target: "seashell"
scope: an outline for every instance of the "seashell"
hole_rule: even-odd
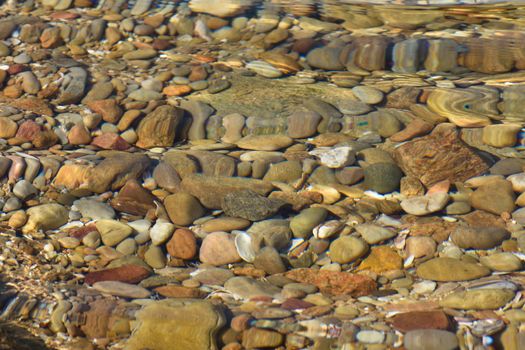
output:
[[[322,185],[318,184],[314,184],[314,185],[308,187],[307,190],[309,191],[316,192],[320,193],[323,197],[323,204],[332,204],[336,202],[340,199],[341,195],[336,189],[330,186]]]
[[[253,247],[252,241],[252,237],[247,233],[243,231],[231,231],[235,236],[235,241],[234,239],[235,246],[240,257],[244,260],[248,262],[254,262],[256,254]]]
[[[318,226],[314,228],[313,233],[316,238],[323,239],[331,237],[335,234],[337,233],[343,228],[344,224],[339,221],[335,220],[331,220],[319,225]]]
[[[283,74],[281,71],[270,64],[264,61],[252,61],[246,65],[246,68],[264,77],[269,78],[280,78]]]
[[[432,91],[429,96],[427,102],[429,109],[440,116],[445,117],[458,126],[466,128],[487,126],[491,124],[491,119],[502,119],[497,108],[497,104],[499,100],[499,93],[497,89],[486,87],[472,87],[467,89],[454,89],[438,88]]]
[[[487,145],[499,148],[506,147],[511,147],[515,145],[517,141],[517,136],[521,129],[521,126],[516,124],[499,124],[495,125],[489,125],[483,128],[482,141]]]

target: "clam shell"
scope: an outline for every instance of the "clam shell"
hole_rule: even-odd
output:
[[[231,233],[235,234],[235,238],[234,242],[239,255],[244,261],[249,262],[254,262],[256,253],[253,248],[252,239],[250,235],[243,231],[234,231]]]

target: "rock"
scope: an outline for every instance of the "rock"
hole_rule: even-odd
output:
[[[84,125],[80,124],[75,124],[70,130],[68,134],[68,140],[71,145],[86,145],[90,143],[91,141],[91,136],[89,131]]]
[[[380,246],[371,248],[371,253],[367,256],[359,266],[359,270],[369,270],[375,273],[380,274],[392,270],[397,270],[402,269],[403,265],[403,259],[399,256],[395,250],[387,246]]]
[[[177,130],[182,120],[183,116],[182,110],[176,108],[168,105],[164,105],[156,108],[156,109],[145,116],[141,121],[137,129],[138,141],[137,146],[142,148],[161,147],[171,147],[173,144],[177,136],[183,136],[181,135],[177,135]]]
[[[6,117],[0,117],[0,138],[8,139],[15,136],[15,135],[17,131],[18,127],[17,123]]]
[[[405,143],[396,148],[394,152],[394,156],[402,170],[406,175],[416,177],[427,187],[444,180],[449,180],[451,184],[458,181],[462,182],[472,177],[480,175],[487,171],[488,167],[483,160],[460,141],[456,128],[448,124],[439,124],[431,134]]]
[[[359,331],[356,335],[356,339],[361,343],[370,344],[382,344],[385,340],[385,333],[381,331],[371,330],[361,330],[363,331]]]
[[[242,13],[252,5],[252,0],[243,1],[231,0],[227,0],[219,4],[213,1],[209,0],[191,0],[189,3],[190,8],[193,12],[202,13],[207,13],[219,17],[223,18],[228,17],[232,17],[238,15]]]
[[[162,350],[184,350],[188,349],[203,350],[214,350],[218,349],[216,342],[216,334],[226,323],[224,314],[221,308],[207,301],[180,301],[172,299],[151,302],[136,314],[138,324],[127,344],[128,350],[139,350],[147,348]]]
[[[152,3],[152,0],[138,0],[134,5],[132,9],[131,10],[131,15],[136,16],[142,15],[143,14],[148,11]]]
[[[115,211],[110,206],[105,203],[92,199],[82,198],[73,202],[74,207],[79,211],[84,218],[89,218],[94,220],[109,219],[113,219],[115,216]]]
[[[448,39],[440,39],[436,40],[429,40],[428,42],[429,44],[427,56],[425,60],[424,65],[425,69],[431,72],[447,72],[452,70],[457,67],[457,48],[458,44],[454,40]]]
[[[98,220],[96,223],[96,227],[101,236],[102,241],[105,245],[110,246],[115,246],[123,240],[132,234],[133,230],[129,225],[120,222],[115,220],[103,219],[105,220]]]
[[[330,168],[341,168],[346,166],[351,165],[355,162],[355,153],[351,147],[345,146],[341,146],[343,147],[327,148],[323,147],[317,148],[308,153],[319,158],[321,164]]]
[[[360,101],[371,105],[380,103],[384,99],[383,93],[379,90],[375,88],[367,86],[357,86],[351,89],[354,94]]]
[[[27,94],[31,94],[35,95],[39,92],[41,88],[41,84],[37,78],[33,73],[28,71],[29,72],[23,72],[18,74],[18,75],[22,80],[22,88]]]
[[[396,43],[393,48],[392,57],[393,62],[392,71],[399,73],[413,73],[417,72],[420,68],[422,61],[421,48],[423,44],[423,40],[413,39],[408,39]]]
[[[208,105],[204,103],[197,101],[183,101],[180,106],[183,109],[190,113],[192,118],[192,122],[188,132],[188,140],[198,140],[206,138],[206,134],[205,125],[209,117],[214,113],[214,109]]]
[[[283,135],[250,135],[242,138],[236,143],[239,148],[251,150],[262,151],[276,151],[283,148],[287,147],[291,145],[293,141],[290,137]]]
[[[360,167],[355,166],[353,167],[346,167],[342,169],[340,169],[335,172],[335,176],[339,183],[343,184],[344,185],[352,185],[357,183],[363,179],[364,177],[364,172],[362,168]]]
[[[342,48],[326,47],[316,48],[312,50],[307,54],[306,59],[307,63],[313,67],[322,69],[327,70],[339,71],[344,70],[344,66],[341,61]]]
[[[417,196],[413,197],[402,200],[400,204],[404,211],[410,214],[415,215],[421,216],[426,215],[437,212],[441,210],[445,207],[449,200],[449,194],[440,192],[439,193],[429,194],[431,195]]]
[[[194,234],[191,230],[180,228],[182,229],[176,229],[171,238],[166,245],[166,248],[170,256],[177,258],[186,260],[193,259],[197,252],[197,242]]]
[[[516,198],[510,182],[505,180],[495,180],[481,186],[473,192],[470,198],[471,204],[474,208],[484,210],[494,214],[499,215],[505,212],[510,213],[514,211],[515,207],[515,200]]]
[[[257,251],[260,247],[265,246],[273,247],[279,250],[283,249],[289,245],[291,236],[290,224],[288,220],[278,219],[271,219],[269,220],[261,221],[253,224],[247,231],[251,238],[253,247]]]
[[[269,168],[263,178],[264,181],[273,182],[273,181],[289,183],[293,183],[301,178],[303,172],[303,168],[301,162],[296,160],[288,161],[273,163],[271,163]]]
[[[172,224],[162,219],[158,219],[156,223],[152,227],[150,230],[150,234],[151,240],[153,245],[160,245],[166,242],[170,238],[173,233],[175,229],[175,225]]]
[[[101,281],[93,284],[93,288],[99,292],[116,296],[135,299],[140,298],[147,298],[152,294],[147,289],[131,284],[115,281]]]
[[[420,278],[438,281],[463,281],[470,280],[486,276],[490,274],[490,270],[483,266],[474,263],[451,258],[435,258],[419,265],[417,269],[417,273]]]
[[[156,198],[135,179],[129,179],[120,190],[115,198],[111,202],[112,207],[119,211],[136,215],[145,216],[150,210],[154,210],[156,207],[155,202]]]
[[[243,332],[242,340],[242,344],[245,348],[249,349],[262,348],[277,348],[283,343],[284,339],[283,335],[275,331],[271,330],[261,329],[253,327]]]
[[[180,192],[167,196],[164,200],[164,204],[171,220],[174,224],[184,226],[190,225],[194,220],[204,215],[205,210],[197,199],[188,193]]]
[[[260,269],[271,275],[280,273],[284,273],[286,271],[286,267],[283,262],[277,250],[270,246],[262,248],[256,256],[253,262],[255,268]]]
[[[182,188],[186,191],[199,199],[203,206],[212,209],[220,209],[222,200],[228,193],[248,189],[252,190],[260,195],[265,196],[274,188],[270,183],[265,181],[254,179],[234,177],[208,176],[204,176],[195,174],[184,178],[182,182]]]
[[[101,193],[110,189],[115,190],[121,188],[130,179],[137,179],[149,165],[150,160],[145,154],[136,154],[124,152],[110,151],[104,154],[105,158],[102,162],[98,163],[94,168],[84,169],[78,169],[82,187],[96,193]],[[55,184],[58,185],[65,183],[60,177],[63,167],[62,167],[57,175],[55,179]],[[68,177],[68,170],[64,170],[64,178]],[[57,183],[57,177],[59,180]]]
[[[481,227],[459,226],[450,234],[451,240],[459,247],[465,249],[491,249],[501,244],[506,239],[510,238],[510,234],[506,229],[499,227]]]
[[[364,183],[366,187],[374,191],[381,193],[387,193],[392,192],[399,189],[399,185],[402,177],[403,177],[403,173],[399,167],[395,164],[391,163],[376,163],[371,165],[370,165],[364,169],[364,176],[365,180]]]
[[[210,234],[209,234],[203,239],[199,253],[199,258],[201,262],[216,266],[234,263],[242,260],[241,259],[238,253],[232,236],[223,232],[215,232]]]
[[[360,224],[355,226],[355,229],[368,244],[375,244],[394,237],[397,235],[395,231],[378,225],[372,224]]]
[[[119,267],[106,269],[98,271],[91,272],[87,274],[83,282],[91,286],[94,283],[102,281],[117,281],[121,282],[134,284],[140,282],[151,274],[150,270],[142,266],[132,264],[128,264]]]
[[[415,330],[430,329],[435,329],[448,330],[450,323],[448,316],[443,311],[437,310],[432,311],[414,311],[402,313],[395,315],[392,320],[392,324],[394,328],[404,333]]]
[[[239,218],[223,217],[218,217],[220,218],[213,219],[205,222],[201,227],[205,232],[212,232],[221,231],[230,232],[234,230],[242,230],[246,228],[252,224],[249,220]]]
[[[22,227],[22,232],[26,234],[35,232],[41,230],[45,231],[58,228],[68,222],[69,213],[65,207],[56,203],[50,203],[48,204],[43,204],[29,208],[26,212],[28,216],[27,223]]]
[[[322,118],[318,113],[310,111],[306,111],[304,112],[296,112],[289,116],[287,122],[288,127],[287,132],[289,137],[294,138],[307,138],[312,136],[316,134],[318,125]]]
[[[284,201],[269,199],[262,196],[251,190],[244,190],[240,191],[232,192],[223,197],[221,207],[227,216],[243,218],[252,221],[259,221],[274,215],[278,212],[280,208],[284,205]]]
[[[440,301],[440,306],[450,308],[472,310],[484,310],[497,309],[504,306],[514,298],[515,292],[509,289],[483,288],[481,289],[470,290],[455,292],[448,295],[441,300]]]
[[[202,298],[207,294],[204,292],[196,288],[192,288],[183,286],[173,285],[167,285],[155,288],[155,291],[161,295],[168,298],[190,298],[195,299]]]
[[[28,181],[24,180],[20,180],[14,186],[12,191],[15,196],[22,200],[25,200],[34,195],[38,194],[40,192]]]
[[[75,104],[81,101],[84,96],[85,92],[86,85],[88,77],[88,73],[82,68],[78,67],[71,67],[68,74],[66,76],[63,83],[60,88],[60,92],[56,102],[57,103],[62,105],[67,104]]]
[[[240,297],[245,299],[249,299],[255,297],[267,296],[272,298],[281,291],[281,289],[267,282],[257,280],[247,277],[231,277],[228,281],[224,283],[224,288],[228,291]]]
[[[421,119],[413,119],[404,129],[391,136],[390,140],[394,142],[402,142],[410,140],[416,137],[425,135],[433,130],[433,125]]]
[[[317,270],[304,268],[289,270],[285,275],[285,276],[294,281],[311,284],[319,288],[321,293],[335,296],[348,295],[355,297],[368,295],[375,291],[377,287],[375,282],[370,278],[366,276],[344,272],[339,272],[324,270]]]
[[[454,333],[443,330],[419,329],[421,330],[413,330],[406,333],[404,337],[404,347],[408,350],[452,350],[458,348],[458,339]]]
[[[519,131],[521,130],[521,126],[516,124],[501,124],[497,125],[488,125],[483,128],[482,141],[487,145],[499,148],[508,147],[513,147],[517,143],[517,139]]]
[[[250,63],[246,64],[246,68],[254,72],[263,77],[268,78],[280,78],[283,74],[281,71],[270,64],[264,61],[256,60],[257,61],[248,62]]]
[[[234,144],[235,143],[242,138],[242,131],[245,125],[245,119],[243,115],[236,113],[232,113],[234,114],[229,114],[223,117],[222,122],[223,128],[224,126],[225,131],[224,135],[221,140],[226,143]]]
[[[157,269],[161,269],[165,267],[166,267],[167,259],[165,254],[163,250],[159,246],[151,245],[147,248],[147,249],[144,254],[144,261],[152,268]]]
[[[115,99],[103,99],[99,100],[92,101],[87,103],[87,106],[93,111],[101,115],[103,120],[109,123],[117,124],[123,114],[122,110]]]
[[[132,92],[128,95],[128,97],[136,101],[144,102],[161,100],[163,98],[163,94],[156,91],[144,89],[141,88]],[[165,88],[168,89],[169,87]]]
[[[290,228],[293,233],[294,237],[299,238],[307,238],[311,236],[314,228],[318,225],[324,221],[328,213],[326,209],[322,208],[310,208],[302,210],[300,214],[292,218],[290,222]]]
[[[489,268],[493,271],[508,272],[517,271],[521,269],[523,265],[520,259],[515,255],[511,253],[503,252],[505,253],[496,253],[489,255],[481,257],[480,260],[481,264]]]
[[[330,245],[329,252],[330,257],[332,261],[342,264],[346,264],[355,260],[361,257],[367,253],[369,248],[367,243],[361,239],[356,237],[350,236],[342,236],[333,241]]]
[[[427,256],[433,256],[436,251],[437,247],[436,241],[430,237],[422,236],[415,236],[407,238],[406,243],[406,250],[407,254],[415,257],[416,258]]]

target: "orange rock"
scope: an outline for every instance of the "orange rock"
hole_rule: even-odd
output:
[[[23,139],[27,141],[33,141],[34,138],[40,133],[41,133],[41,129],[40,125],[35,122],[31,120],[27,120],[20,125],[17,131],[16,136],[18,138]]]
[[[140,183],[135,179],[129,179],[121,189],[116,197],[111,202],[111,206],[118,211],[129,213],[131,214],[144,216],[151,209],[155,209],[156,207],[154,202],[155,198],[150,192],[140,185]]]
[[[34,139],[32,141],[34,147],[37,148],[43,149],[44,148],[48,148],[54,145],[58,142],[58,136],[51,130],[44,130],[36,135]]]
[[[166,246],[167,252],[173,257],[187,260],[194,258],[197,252],[197,244],[195,236],[192,231],[187,229],[182,228],[175,230],[171,238],[168,242]]]
[[[368,256],[359,266],[359,270],[369,270],[379,274],[390,270],[394,270],[402,268],[403,260],[397,253],[395,250],[390,247],[386,246],[379,246],[373,248]]]
[[[104,270],[92,272],[88,273],[85,278],[84,282],[89,285],[101,281],[118,281],[126,283],[132,283],[132,284],[140,282],[151,274],[150,270],[142,266],[130,264],[128,264],[116,268],[112,268]]]
[[[53,116],[53,112],[48,103],[44,100],[40,98],[34,97],[28,97],[26,98],[18,99],[14,101],[10,102],[10,105],[16,108],[32,112],[38,114],[42,115]]]
[[[59,170],[53,182],[54,186],[59,188],[64,187],[69,190],[76,189],[86,182],[90,167],[86,165],[76,164],[64,164]]]
[[[12,86],[8,86],[3,90],[3,94],[5,97],[12,98],[17,98],[21,96],[23,92],[20,86],[16,85],[10,85]]]
[[[99,147],[103,149],[112,150],[117,150],[121,151],[126,150],[131,147],[126,141],[117,134],[111,133],[105,133],[101,135],[96,137],[95,137],[91,143],[93,145]]]
[[[436,193],[448,193],[451,184],[449,180],[444,180],[435,184],[431,187],[428,190],[426,194],[428,195]]]
[[[101,115],[104,121],[114,124],[118,122],[123,113],[121,109],[116,100],[112,99],[108,99],[102,100],[91,101],[86,104],[92,111]]]
[[[185,85],[172,85],[168,86],[163,89],[163,93],[168,96],[183,96],[189,94],[192,90],[191,86]]]
[[[8,139],[12,137],[16,134],[18,127],[17,123],[10,119],[6,117],[0,117],[0,138]]]
[[[176,285],[168,285],[155,288],[156,292],[165,297],[172,298],[203,298],[206,294],[206,293],[196,288],[192,288]]]
[[[84,125],[80,124],[77,124],[71,128],[68,134],[68,140],[70,144],[75,145],[86,145],[90,143],[91,141],[91,136],[89,131]]]
[[[312,284],[318,287],[322,293],[337,296],[341,295],[362,296],[368,295],[375,291],[377,287],[376,282],[369,277],[362,275],[343,272],[339,272],[323,270],[319,270],[306,268],[301,268],[288,271],[285,276],[297,282]]]
[[[402,332],[406,332],[418,329],[441,329],[445,330],[449,328],[450,322],[447,316],[443,311],[436,310],[434,311],[414,311],[395,315],[392,320],[392,324],[394,328]]]

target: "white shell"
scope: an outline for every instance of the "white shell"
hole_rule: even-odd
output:
[[[315,237],[321,239],[328,238],[332,236],[341,230],[344,224],[336,220],[332,220],[321,224],[314,228],[313,233]]]
[[[235,234],[235,238],[234,242],[239,255],[244,261],[249,262],[253,262],[255,258],[255,252],[253,248],[252,239],[250,235],[243,231],[234,231],[231,233]]]

